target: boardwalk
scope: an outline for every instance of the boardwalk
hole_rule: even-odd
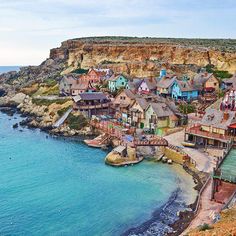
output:
[[[122,145],[128,145],[133,147],[142,146],[168,146],[168,142],[166,139],[159,137],[156,135],[145,135],[145,140],[141,140],[138,138],[134,137],[135,132],[135,128],[128,128],[124,127],[117,123],[115,123],[108,121],[103,121],[99,122],[91,122],[90,124],[94,127],[102,131],[112,137],[120,139]],[[126,134],[130,134],[130,140],[128,140],[125,136]]]

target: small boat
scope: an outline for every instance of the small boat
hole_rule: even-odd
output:
[[[195,143],[185,142],[180,143],[185,147],[192,147],[192,148],[196,146]]]

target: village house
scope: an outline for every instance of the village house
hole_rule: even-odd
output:
[[[89,83],[94,86],[102,83],[102,79],[105,75],[105,72],[99,71],[92,68],[87,72],[89,73],[85,74],[84,74],[80,76],[80,80],[91,82]]]
[[[79,79],[81,78],[77,79],[75,83],[72,84],[71,89],[71,94],[72,96],[76,96],[82,93],[95,91],[95,87],[94,89],[93,87],[89,80]]]
[[[172,91],[172,87],[173,83],[177,80],[177,77],[175,76],[163,76],[165,77],[161,77],[157,82],[157,94],[158,94],[164,97],[171,97]]]
[[[138,87],[138,93],[141,94],[152,94],[150,93],[154,94],[156,93],[157,83],[155,78],[144,78]]]
[[[117,95],[114,100],[112,104],[112,105],[115,115],[116,118],[121,120],[122,121],[127,123],[128,121],[128,117],[130,112],[129,110],[133,103],[135,98],[135,95],[131,90],[125,89],[118,94]]]
[[[176,100],[180,99],[181,100],[189,101],[197,99],[199,95],[199,90],[196,88],[195,87],[193,81],[185,81],[175,80],[172,86],[171,93],[171,97]]]
[[[87,93],[82,93],[78,95],[73,98],[74,102],[73,107],[74,110],[77,110],[81,112],[89,118],[91,118],[93,114],[94,115],[108,115],[110,111],[110,100],[106,95],[106,94],[99,92],[85,92]]]
[[[142,79],[138,78],[133,78],[129,80],[128,81],[126,87],[126,89],[128,89],[132,91],[134,93],[136,93],[137,92],[139,87],[142,82]]]
[[[70,74],[71,75],[64,75],[60,81],[59,84],[59,91],[60,95],[64,96],[68,96],[71,95],[72,91],[72,85],[73,85],[77,83],[77,79],[74,75]]]
[[[210,108],[205,110],[206,112],[202,119],[199,123],[194,125],[187,128],[185,132],[185,140],[192,142],[198,146],[202,146],[204,147],[211,146],[219,148],[228,148],[231,144],[232,138],[236,133],[236,116],[235,118],[236,112],[234,111],[222,111],[215,109]]]
[[[127,86],[128,80],[125,76],[121,75],[117,75],[117,76],[114,75],[112,76],[108,79],[108,88],[110,92],[114,92],[122,88],[125,88]]]
[[[202,72],[194,76],[193,81],[194,86],[201,91],[203,96],[206,95],[206,96],[212,94],[212,95],[219,91],[220,84],[218,79],[215,77],[213,73]]]
[[[225,90],[229,90],[232,89],[236,90],[236,73],[230,78],[222,80],[221,87],[221,89]]]
[[[132,106],[130,108],[130,122],[133,127],[139,128],[143,129],[144,128],[145,120],[145,111],[149,103],[148,102],[145,98],[140,97],[136,97],[134,102]]]
[[[145,114],[145,119],[144,128],[145,128],[149,129],[152,133],[157,134],[158,134],[162,133],[162,129],[165,128],[173,128],[177,126],[178,124],[178,118],[175,114],[166,103],[162,102],[151,102],[146,109]]]

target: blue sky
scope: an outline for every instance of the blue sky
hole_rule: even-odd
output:
[[[36,65],[40,63],[48,57],[50,48],[59,46],[61,41],[71,38],[90,36],[118,35],[131,36],[175,37],[200,38],[236,38],[236,28],[235,24],[236,8],[236,0],[114,0],[11,0],[0,0],[0,65]]]

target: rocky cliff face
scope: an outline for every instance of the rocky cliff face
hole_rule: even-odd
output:
[[[236,51],[225,52],[221,49],[215,49],[209,46],[205,47],[192,45],[187,45],[176,42],[166,42],[158,40],[139,39],[135,38],[135,40],[118,38],[118,39],[109,40],[105,38],[84,38],[80,39],[75,39],[62,42],[61,47],[52,49],[50,52],[50,59],[57,60],[64,60],[67,64],[67,69],[63,71],[66,73],[78,68],[88,69],[89,67],[96,66],[107,67],[112,69],[117,72],[123,72],[132,76],[136,76],[140,77],[145,76],[156,76],[163,65],[176,72],[186,73],[191,71],[196,72],[199,68],[211,63],[219,70],[227,70],[233,74],[236,70]]]

